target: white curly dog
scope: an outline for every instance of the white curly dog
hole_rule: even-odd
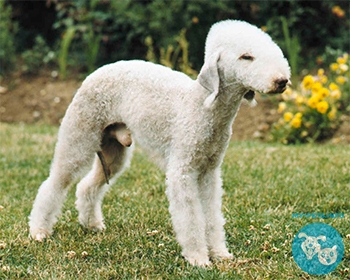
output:
[[[182,255],[193,265],[204,266],[210,264],[210,258],[232,258],[225,244],[224,219],[221,210],[222,184],[220,167],[231,136],[231,127],[244,97],[254,103],[254,92],[269,93],[280,93],[284,91],[290,77],[290,70],[281,50],[268,35],[256,27],[242,21],[226,20],[213,25],[207,37],[205,52],[205,62],[197,79],[193,80],[184,74],[160,65],[142,61],[122,61],[104,66],[94,72],[85,80],[72,101],[61,124],[49,177],[42,184],[39,190],[29,219],[30,233],[34,239],[40,241],[52,234],[53,227],[58,217],[69,186],[75,182],[86,168],[92,165],[92,169],[77,186],[77,197],[76,206],[79,212],[79,221],[83,226],[93,230],[101,230],[105,228],[101,208],[102,200],[109,186],[108,179],[115,180],[129,164],[135,141],[149,153],[166,172],[166,194],[169,200],[169,208],[176,237],[182,248]]]

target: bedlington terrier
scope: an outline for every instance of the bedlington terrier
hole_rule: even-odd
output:
[[[220,167],[231,136],[232,125],[244,97],[253,102],[254,92],[272,94],[284,92],[290,77],[289,65],[280,49],[267,34],[256,27],[242,21],[226,20],[212,25],[206,40],[204,64],[196,80],[163,66],[143,61],[122,61],[103,66],[87,77],[80,87],[68,109],[60,127],[50,174],[40,187],[29,218],[30,234],[36,240],[40,241],[51,235],[69,187],[75,182],[86,168],[92,165],[92,170],[77,184],[76,205],[79,212],[79,221],[83,226],[93,230],[105,229],[101,207],[103,198],[109,187],[129,164],[135,141],[166,171],[166,192],[169,202],[169,208],[176,237],[182,248],[182,254],[192,265],[205,266],[210,264],[210,258],[233,258],[226,247],[224,227],[225,220],[221,211],[222,184]],[[112,183],[106,184],[110,177]]]

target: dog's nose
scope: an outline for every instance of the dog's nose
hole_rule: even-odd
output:
[[[275,82],[277,86],[278,89],[284,89],[286,86],[288,82],[288,79],[286,79],[280,78],[282,79],[277,79]]]
[[[284,91],[286,88],[287,84],[289,81],[290,80],[283,78],[278,79],[274,80],[274,89],[271,91],[269,92],[275,94],[284,92]]]

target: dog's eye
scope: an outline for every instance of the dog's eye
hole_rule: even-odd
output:
[[[240,56],[239,59],[248,60],[253,61],[254,59],[254,57],[248,54],[244,54]]]

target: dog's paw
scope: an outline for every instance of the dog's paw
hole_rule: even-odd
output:
[[[31,228],[30,233],[30,237],[34,240],[40,242],[44,241],[47,238],[51,235],[51,232],[47,230],[43,229],[39,229],[33,230]]]
[[[210,257],[214,258],[215,259],[233,259],[233,254],[229,253],[228,250],[217,251],[213,250],[211,251],[210,252]]]
[[[85,222],[81,220],[80,219],[80,224],[88,230],[95,232],[100,232],[105,230],[106,228],[105,223],[104,225],[103,221],[99,221],[91,222],[93,221]]]
[[[191,256],[184,256],[185,258],[191,265],[201,267],[209,267],[213,264],[210,261],[208,256],[207,255],[193,254],[189,255]]]
[[[106,228],[106,227],[103,222],[99,222],[99,223],[90,224],[88,227],[89,230],[96,232],[100,232],[105,230]]]
[[[98,232],[102,231],[106,229],[106,227],[103,221],[103,218],[101,217],[96,217],[96,215],[90,215],[79,214],[79,219],[78,217],[79,222],[82,226],[88,230],[96,232]]]

